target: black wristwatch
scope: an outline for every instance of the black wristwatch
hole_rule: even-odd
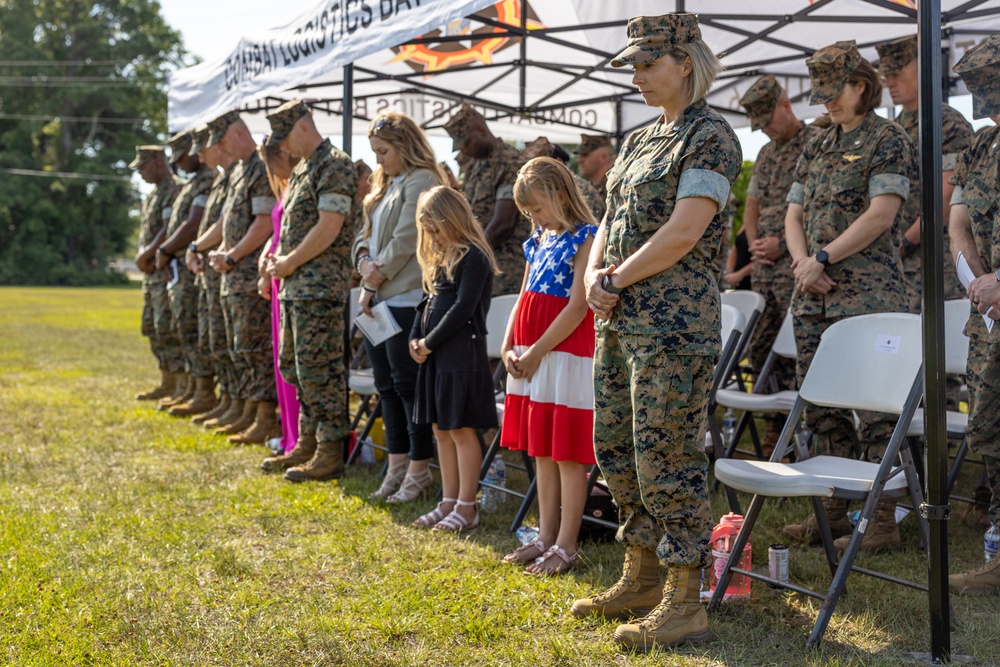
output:
[[[224,257],[226,264],[230,266],[235,266],[237,262],[227,253]]]
[[[197,254],[201,251],[198,250],[197,243],[193,242],[189,244],[189,250],[193,253]]]
[[[606,274],[603,279],[601,285],[603,290],[611,294],[617,295],[621,293],[623,289],[618,287],[614,286],[611,279],[613,274]]]
[[[819,250],[815,255],[815,259],[820,263],[826,268],[830,267],[830,262],[828,253],[824,250]]]

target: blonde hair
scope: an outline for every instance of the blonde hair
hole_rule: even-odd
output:
[[[266,145],[266,143],[257,147],[257,151],[265,167],[267,177],[273,193],[276,199],[280,201],[283,199],[289,178],[279,178],[275,173],[275,161],[284,153],[289,166],[289,175],[300,161],[300,158],[292,156],[286,151],[280,148],[280,145]]]
[[[677,47],[668,54],[678,64],[682,63],[685,58],[690,58],[692,63],[692,71],[688,81],[688,86],[692,96],[692,103],[704,98],[708,93],[718,76],[725,68],[707,44],[702,39],[697,39],[687,44]]]
[[[572,231],[582,222],[596,224],[593,214],[585,202],[571,172],[562,162],[550,157],[538,157],[530,160],[520,168],[513,190],[515,203],[524,215],[530,219],[528,208],[534,206],[541,206],[550,208],[560,222],[560,231]]]
[[[445,175],[439,167],[434,153],[420,127],[410,118],[404,114],[396,112],[385,112],[375,117],[369,125],[367,134],[369,138],[376,137],[391,145],[399,153],[403,173],[408,173],[416,169],[426,169],[434,173],[439,184],[448,183]],[[365,218],[363,238],[369,238],[371,231],[371,216],[388,191],[392,179],[384,170],[381,165],[377,165],[370,177],[371,188],[363,203]]]
[[[418,200],[416,216],[418,233],[417,248],[417,258],[422,270],[422,283],[424,291],[429,294],[437,294],[434,284],[440,270],[444,271],[445,280],[454,279],[454,270],[471,246],[475,246],[487,257],[494,275],[500,273],[493,252],[464,195],[447,186],[440,185],[423,192]]]

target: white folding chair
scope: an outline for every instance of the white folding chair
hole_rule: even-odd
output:
[[[833,324],[825,332],[770,461],[719,459],[715,465],[715,474],[725,485],[755,495],[709,606],[709,611],[717,608],[734,572],[823,600],[823,606],[807,644],[810,648],[820,643],[835,606],[844,589],[849,572],[854,571],[924,590],[926,586],[854,566],[856,555],[880,497],[910,496],[915,508],[922,503],[922,494],[905,436],[922,394],[920,316],[910,314],[882,313],[849,318]],[[833,580],[825,595],[791,583],[783,583],[762,575],[736,567],[766,498],[811,497]],[[793,441],[792,435],[806,404],[835,408],[870,411],[900,415],[881,464],[831,456],[810,457],[804,443],[796,443],[798,461],[787,464],[780,462]],[[819,499],[827,497],[864,501],[864,507],[842,558],[838,561],[826,515]],[[927,539],[927,521],[917,516],[922,538]]]
[[[722,443],[721,436],[715,414],[716,396],[721,386],[731,377],[739,362],[739,352],[747,324],[743,313],[732,305],[724,304],[721,307],[722,351],[715,369],[715,375],[709,396],[707,416],[708,415],[706,434],[706,451],[712,459],[724,449],[720,446],[716,448],[715,443]],[[727,487],[726,492],[732,511],[739,512],[739,504],[735,493]]]
[[[745,319],[745,324],[736,355],[738,362],[745,357],[758,323],[766,307],[766,300],[761,294],[752,290],[734,290],[721,293],[721,301],[723,305],[729,305],[739,310]],[[736,381],[742,389],[743,387],[742,379],[737,372]],[[738,363],[734,369],[738,371]]]
[[[350,454],[347,463],[352,464],[358,460],[362,446],[362,442],[370,434],[375,422],[381,415],[381,404],[375,384],[373,370],[369,367],[360,367],[364,354],[363,344],[351,359],[348,370],[348,389],[359,397],[361,403],[353,416],[349,430],[356,431],[361,421],[365,420],[364,427],[358,435],[358,443]],[[359,300],[360,288],[354,288],[350,291],[348,307],[350,335],[348,340],[353,340],[356,330],[355,320],[360,312]],[[373,443],[374,448],[387,452],[387,447]]]

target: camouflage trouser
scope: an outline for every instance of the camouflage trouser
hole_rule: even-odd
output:
[[[173,327],[173,322],[165,282],[150,282],[146,280],[143,284],[144,307],[142,321],[142,333],[149,337],[152,351],[158,361],[160,369],[175,373],[185,372],[185,364],[179,340]]]
[[[970,410],[968,423],[967,438],[971,449],[984,456],[990,487],[993,493],[990,511],[992,520],[1000,519],[1000,330],[994,329],[995,333],[988,332],[977,313],[973,317],[967,330],[971,332],[967,374]]]
[[[779,332],[789,307],[792,291],[794,287],[793,283],[770,282],[761,282],[753,281],[753,289],[764,296],[766,304],[750,344],[749,358],[756,377],[758,377],[761,370]],[[774,363],[772,376],[777,381],[778,390],[795,389],[795,360],[777,356]]]
[[[234,387],[230,387],[230,394],[236,398],[255,401],[276,402],[276,388],[273,371],[273,354],[271,324],[271,311],[269,302],[255,293],[225,295],[222,300],[230,356],[234,367]]]
[[[494,277],[492,295],[515,294],[519,293],[525,270],[525,260],[522,247],[523,239],[511,237],[504,242],[501,247],[495,250],[495,258],[502,273]]]
[[[194,378],[211,378],[214,374],[209,357],[203,356],[198,346],[198,289],[195,283],[195,276],[183,265],[178,262],[178,282],[168,290],[170,305],[187,370]]]
[[[279,358],[279,369],[283,378],[296,388],[300,406],[300,433],[314,433],[319,442],[334,442],[341,439],[347,434],[349,423],[347,404],[347,377],[344,365],[344,301],[332,299],[282,300]]]
[[[922,310],[922,254],[919,247],[916,252],[906,257],[903,261],[907,299],[910,313],[920,314]],[[954,263],[951,258],[949,237],[945,234],[943,251],[944,255],[943,277],[944,281],[944,296],[945,300],[966,298],[966,293],[958,278]]]
[[[809,406],[805,410],[805,423],[813,434],[811,453],[855,458],[864,453],[871,460],[880,460],[885,446],[890,439],[898,417],[893,415],[864,411],[857,412],[860,423],[860,434],[856,428],[851,410]],[[793,319],[797,351],[796,375],[800,387],[814,357],[824,331],[836,322],[847,318],[837,317],[794,315]]]
[[[206,349],[209,357],[212,361],[221,390],[230,394],[236,385],[235,370],[229,352],[227,335],[226,320],[220,294],[221,276],[206,265],[201,277],[202,288],[199,297],[199,347]],[[202,307],[208,315],[201,317]]]
[[[621,334],[607,329],[597,331],[594,365],[595,398],[594,435],[596,457],[619,511],[618,541],[654,549],[663,563],[696,567],[707,566],[712,522],[707,483],[708,462],[704,449],[708,400],[716,357],[674,354],[659,336]]]

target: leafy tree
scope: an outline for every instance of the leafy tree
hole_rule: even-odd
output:
[[[132,173],[128,166],[137,144],[153,143],[166,132],[166,79],[168,71],[188,64],[177,32],[164,23],[157,0],[0,0],[0,283],[80,285],[123,280],[107,268],[109,260],[124,253],[137,225],[138,192],[130,180]],[[83,179],[54,174],[86,174]]]

